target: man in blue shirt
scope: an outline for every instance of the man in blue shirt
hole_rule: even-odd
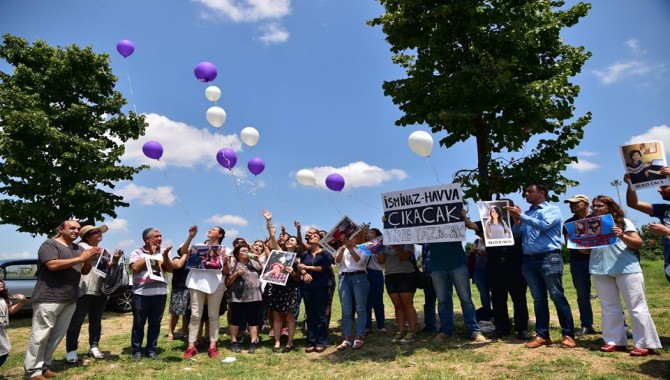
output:
[[[624,180],[628,185],[626,196],[626,201],[628,206],[639,211],[659,219],[661,223],[648,224],[649,231],[656,235],[662,236],[664,255],[664,266],[666,270],[666,278],[670,283],[670,276],[668,276],[667,266],[670,266],[670,204],[653,204],[639,201],[636,192],[631,188],[630,175],[625,173]],[[660,186],[658,191],[663,200],[670,201],[670,186]],[[660,171],[660,176],[670,176],[670,167],[665,166]]]
[[[509,211],[515,222],[513,229],[521,231],[523,247],[523,274],[529,286],[533,300],[536,319],[536,337],[525,345],[529,348],[535,348],[552,343],[549,333],[549,310],[547,292],[556,308],[563,335],[561,346],[573,349],[576,345],[574,339],[575,330],[570,306],[565,296],[562,283],[563,263],[561,252],[561,226],[562,216],[558,207],[547,202],[548,189],[544,186],[536,183],[526,187],[524,194],[526,200],[531,206],[524,214],[518,206],[504,207]]]

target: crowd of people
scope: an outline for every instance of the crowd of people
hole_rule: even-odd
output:
[[[462,221],[482,239],[474,248],[479,258],[474,270],[482,308],[476,310],[472,297],[467,259],[462,242],[445,242],[416,245],[384,245],[381,231],[365,225],[356,236],[342,235],[336,253],[324,249],[320,243],[327,233],[310,227],[303,236],[300,223],[294,221],[295,235],[288,234],[283,226],[277,236],[270,210],[261,211],[267,223],[268,237],[249,244],[245,238],[235,238],[232,249],[215,250],[226,236],[222,227],[209,228],[204,243],[210,252],[219,252],[215,267],[188,268],[189,256],[197,254],[193,247],[199,227],[190,226],[184,243],[171,255],[172,246],[163,246],[161,231],[149,227],[142,232],[143,246],[130,253],[129,268],[132,273],[133,317],[130,341],[132,360],[156,359],[161,323],[169,295],[168,341],[176,338],[178,321],[182,319],[181,337],[187,344],[182,358],[190,359],[206,348],[209,358],[218,358],[220,318],[226,312],[231,351],[255,353],[262,335],[267,331],[274,339],[273,352],[284,353],[294,350],[294,334],[299,327],[305,328],[305,353],[324,352],[331,343],[329,333],[331,305],[337,288],[342,314],[342,340],[335,345],[336,350],[364,349],[366,335],[372,333],[373,310],[378,334],[387,334],[383,296],[384,288],[392,301],[397,329],[387,337],[392,343],[405,344],[415,341],[420,323],[413,301],[418,287],[424,288],[423,332],[435,334],[433,341],[441,342],[455,334],[453,295],[454,288],[460,303],[466,338],[480,343],[495,339],[507,339],[513,332],[530,349],[551,345],[549,299],[554,304],[561,329],[560,346],[574,349],[578,335],[597,334],[591,302],[591,281],[601,305],[602,352],[627,351],[633,356],[647,356],[662,346],[646,301],[643,276],[637,252],[644,244],[631,220],[625,218],[621,207],[609,196],[575,195],[565,200],[574,216],[564,221],[558,206],[547,201],[549,189],[537,182],[524,188],[524,198],[531,206],[525,211],[511,202],[504,208],[513,221],[509,227],[501,217],[503,209],[492,206],[487,223],[473,222],[464,211]],[[38,250],[39,272],[32,296],[33,314],[32,328],[24,363],[27,378],[39,379],[59,376],[52,369],[54,350],[66,336],[66,361],[76,363],[79,337],[84,318],[89,317],[89,356],[98,359],[105,357],[100,348],[101,320],[107,297],[100,292],[101,280],[91,269],[106,254],[108,266],[118,266],[122,250],[111,253],[100,246],[106,226],[81,225],[72,219],[59,225],[56,236],[45,241]],[[570,269],[577,296],[580,327],[576,328],[571,306],[564,293],[562,245],[568,241],[564,223],[607,214],[613,215],[616,244],[592,249],[570,249]],[[630,185],[625,196],[629,207],[660,219],[661,223],[649,225],[650,232],[663,236],[666,268],[670,260],[670,205],[641,202]],[[8,315],[17,310],[26,298],[18,294],[13,298],[0,280],[0,366],[11,350],[6,330]],[[483,237],[514,238],[514,245],[490,247],[483,243]],[[528,288],[533,301],[535,334],[529,334]],[[152,261],[162,273],[172,273],[171,289],[163,276],[152,275]],[[268,262],[272,250],[287,253],[281,262]],[[492,321],[496,329],[484,336],[481,320]],[[659,192],[663,200],[670,201],[670,186],[661,186]],[[633,332],[628,331],[621,297],[628,313]],[[513,301],[513,319],[508,314],[508,295]],[[304,306],[303,324],[298,323],[302,302]],[[249,335],[249,345],[243,347],[242,336]],[[261,277],[267,261],[269,277]],[[668,166],[660,173],[670,177]]]

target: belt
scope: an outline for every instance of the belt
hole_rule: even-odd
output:
[[[345,272],[344,272],[340,275],[345,277],[350,276],[362,274],[366,274],[366,271],[362,270],[359,271]]]
[[[524,257],[527,257],[532,259],[537,258],[541,258],[550,255],[550,254],[561,253],[561,250],[551,250],[553,251],[542,252],[538,253],[524,254]]]

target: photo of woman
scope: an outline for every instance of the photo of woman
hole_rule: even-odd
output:
[[[497,206],[490,206],[488,210],[488,218],[485,225],[485,231],[487,239],[503,239],[511,237],[512,235],[511,231],[507,224],[503,219],[503,216],[499,207]]]
[[[632,183],[638,183],[642,182],[647,181],[649,175],[647,171],[647,167],[642,160],[642,154],[640,150],[635,149],[630,151],[628,155],[630,160],[626,164],[626,170],[630,177]]]

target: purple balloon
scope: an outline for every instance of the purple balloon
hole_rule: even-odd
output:
[[[131,55],[132,55],[135,49],[134,45],[131,41],[127,40],[122,40],[117,43],[116,47],[118,52],[125,58],[126,58]]]
[[[222,166],[230,170],[236,165],[237,160],[237,156],[235,151],[229,148],[223,148],[217,152],[216,158],[218,163]]]
[[[147,141],[147,142],[143,144],[142,150],[145,155],[150,158],[154,159],[159,160],[163,154],[163,148],[161,144],[159,142],[155,141]]]
[[[345,180],[344,179],[341,175],[337,174],[331,174],[329,175],[328,175],[325,181],[326,185],[330,190],[339,192],[340,191],[344,188],[345,184]]]
[[[194,70],[195,77],[202,82],[212,82],[217,76],[217,70],[213,63],[207,62],[201,62],[197,64]]]
[[[263,172],[265,168],[265,164],[263,160],[261,158],[257,157],[249,160],[247,165],[250,172],[257,176],[258,175]]]

